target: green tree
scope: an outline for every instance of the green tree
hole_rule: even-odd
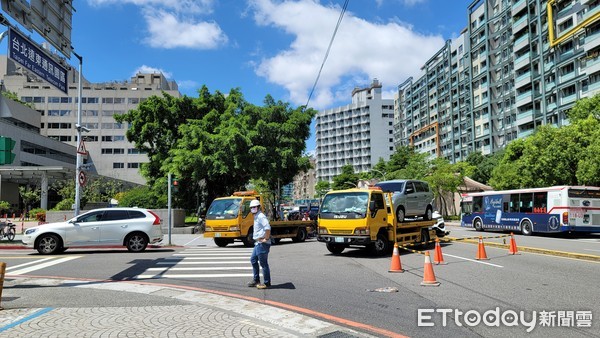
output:
[[[574,123],[578,121],[587,119],[591,114],[596,120],[600,120],[600,94],[596,94],[596,95],[592,97],[582,98],[576,101],[575,105],[568,111],[567,115],[571,123]]]
[[[39,187],[34,187],[27,185],[25,186],[19,186],[19,193],[24,204],[26,208],[26,210],[30,210],[33,204],[36,203],[40,201],[40,195],[41,191]]]
[[[484,155],[480,152],[474,152],[469,154],[464,162],[476,167],[472,174],[471,178],[481,183],[488,184],[491,177],[494,169],[498,164],[503,155],[504,151],[500,150],[492,154]]]
[[[167,195],[148,186],[143,186],[141,187],[137,187],[127,191],[119,194],[119,206],[126,207],[140,207],[154,209],[166,208],[167,204]]]
[[[316,193],[315,198],[322,199],[322,198],[331,188],[330,183],[327,181],[322,180],[318,182],[317,182],[315,186],[315,191]]]
[[[350,164],[345,164],[341,169],[342,173],[332,178],[334,179],[331,187],[334,190],[347,189],[352,188],[356,188],[359,180],[359,175],[355,174],[353,166]]]
[[[431,161],[431,173],[424,179],[428,181],[438,203],[437,208],[442,214],[448,209],[447,206],[450,205],[450,211],[452,214],[456,214],[454,199],[454,193],[458,192],[458,187],[463,184],[465,176],[470,176],[476,167],[465,162],[458,162],[452,165],[446,158],[437,158]],[[450,202],[446,200],[449,191],[451,200]]]
[[[9,202],[5,201],[0,201],[0,214],[2,214],[6,213],[10,210],[11,206],[11,204]]]

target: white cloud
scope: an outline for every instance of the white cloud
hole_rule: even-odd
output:
[[[138,74],[139,73],[151,74],[158,73],[162,73],[167,79],[171,79],[172,77],[172,73],[164,71],[163,69],[153,67],[145,65],[142,65],[136,69],[132,75],[132,77]]]
[[[179,88],[182,89],[198,89],[200,88],[200,84],[196,81],[192,80],[185,80],[179,81],[178,79],[177,83]]]
[[[228,38],[217,23],[199,20],[198,16],[212,14],[215,0],[88,0],[89,4],[94,6],[131,4],[139,7],[146,22],[148,35],[142,41],[152,47],[169,49],[176,48],[203,49],[212,49],[217,48],[228,42]]]
[[[351,94],[351,88],[343,88],[344,92],[339,92],[337,86],[350,80],[356,81],[351,86],[368,86],[373,78],[378,78],[384,87],[384,91],[388,92],[409,77],[418,75],[422,64],[443,46],[445,40],[440,36],[424,35],[411,30],[411,26],[396,22],[380,23],[371,23],[356,16],[352,13],[346,12],[337,33],[314,94],[309,105],[316,108],[328,108],[341,94],[347,102]],[[320,67],[336,23],[340,14],[340,8],[321,5],[317,0],[284,1],[262,0],[250,0],[251,8],[254,12],[255,22],[260,25],[278,28],[295,37],[291,44],[286,49],[271,57],[263,59],[256,68],[256,73],[271,82],[284,87],[289,91],[289,100],[297,104],[305,104]]]
[[[121,5],[130,4],[141,7],[150,8],[164,8],[176,11],[176,12],[199,13],[211,13],[215,2],[215,0],[87,0],[88,3],[93,6],[116,5]]]
[[[164,48],[168,49],[181,47],[195,49],[213,49],[227,42],[228,38],[216,23],[206,22],[200,22],[196,23],[180,19],[168,12],[145,9],[144,16],[148,25],[148,29],[150,36],[143,40],[152,47],[157,48]]]

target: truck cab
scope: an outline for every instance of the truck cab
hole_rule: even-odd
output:
[[[327,193],[321,204],[318,222],[318,241],[326,243],[327,249],[334,254],[340,254],[346,248],[353,246],[361,246],[369,248],[374,254],[381,255],[390,252],[394,242],[405,244],[428,241],[435,236],[435,231],[431,229],[435,221],[418,221],[398,223],[396,219],[392,205],[391,194],[384,192],[378,187],[373,187],[368,189],[352,189],[333,191]]]
[[[246,246],[253,246],[252,232],[247,231],[253,226],[254,220],[253,216],[250,212],[250,202],[255,199],[260,199],[260,197],[255,191],[244,191],[242,192],[235,192],[232,196],[217,198],[212,202],[206,214],[205,220],[206,226],[204,237],[208,238],[213,237],[216,245],[223,247],[230,243],[234,243],[234,239],[241,239]]]

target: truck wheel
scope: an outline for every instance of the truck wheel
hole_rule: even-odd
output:
[[[297,234],[297,236],[293,238],[292,239],[293,242],[303,242],[305,241],[307,237],[307,233],[305,228],[299,228]]]
[[[255,242],[253,238],[253,227],[250,227],[246,236],[247,237],[242,238],[242,240],[243,244],[247,247],[253,247]]]
[[[429,244],[430,244],[429,241],[431,240],[429,231],[427,230],[429,229],[422,229],[421,232],[421,243],[425,243],[426,244],[421,244],[421,247],[424,249],[428,248]]]
[[[525,220],[521,223],[521,233],[526,236],[531,236],[532,232],[533,233],[531,221]]]
[[[336,255],[340,254],[344,251],[345,247],[343,245],[337,244],[327,243],[326,246],[328,250],[329,251],[333,254]]]
[[[381,256],[389,252],[391,248],[390,242],[384,234],[380,233],[378,233],[376,241],[372,244],[371,248],[374,254],[380,256]]]
[[[404,209],[402,207],[398,207],[398,209],[396,211],[396,215],[397,221],[398,223],[402,223],[404,221],[405,215]]]
[[[226,247],[228,245],[229,241],[227,239],[223,238],[214,238],[214,240],[215,244],[219,247]]]

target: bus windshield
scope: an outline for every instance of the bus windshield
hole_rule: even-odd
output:
[[[233,219],[237,218],[240,210],[241,198],[229,198],[225,199],[215,200],[211,203],[206,215],[206,219],[212,220],[219,219]]]

